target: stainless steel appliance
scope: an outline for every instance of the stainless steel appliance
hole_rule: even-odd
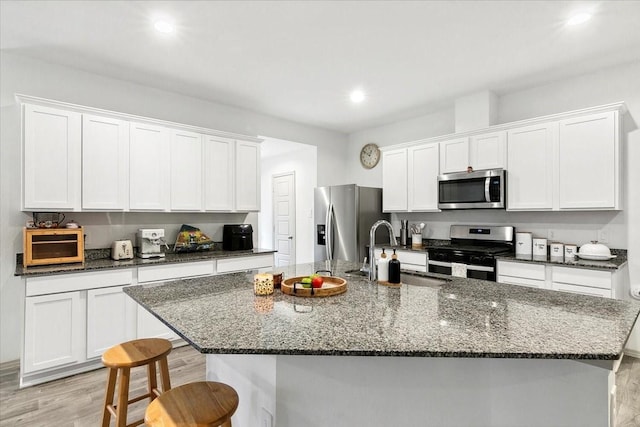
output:
[[[361,262],[367,255],[366,246],[369,242],[369,232],[373,224],[380,219],[389,220],[389,214],[382,214],[382,192],[381,188],[362,187],[352,184],[336,186],[315,188],[314,218],[315,230],[314,259],[320,261],[336,259]],[[389,243],[389,236],[387,228],[382,228],[376,235],[376,242]]]
[[[428,252],[429,256],[428,267],[429,272],[494,281],[496,280],[496,255],[514,253],[514,242],[515,228],[511,226],[485,226],[463,225],[451,225],[450,230],[450,244],[441,246],[429,247]]]
[[[251,224],[237,224],[233,225],[229,224],[225,224],[223,228],[223,250],[235,251],[236,250],[249,250],[253,249],[253,230]]]
[[[491,208],[505,208],[506,182],[506,172],[502,169],[489,169],[477,171],[444,174],[438,176],[438,207],[441,209],[468,209]]]
[[[165,235],[165,229],[139,229],[136,235],[136,242],[137,250],[136,255],[141,258],[165,257],[165,253],[160,250],[162,245],[169,248],[164,239]]]

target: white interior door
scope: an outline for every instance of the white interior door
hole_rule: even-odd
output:
[[[274,175],[272,179],[273,197],[273,215],[274,247],[277,251],[275,254],[275,267],[286,266],[295,264],[295,251],[296,243],[295,232],[296,214],[295,191],[295,172],[289,172],[284,174]]]

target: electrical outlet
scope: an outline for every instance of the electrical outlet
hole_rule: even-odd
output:
[[[549,240],[553,240],[555,237],[554,231],[552,230],[548,230],[548,238]]]
[[[608,243],[609,239],[609,232],[605,229],[601,229],[600,231],[599,229],[597,236],[597,240],[602,243]]]
[[[265,408],[263,407],[261,408],[260,423],[260,427],[273,427],[273,418],[272,414]]]

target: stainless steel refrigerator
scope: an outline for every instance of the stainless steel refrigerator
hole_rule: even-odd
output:
[[[315,260],[320,261],[336,259],[357,262],[362,262],[367,255],[366,247],[369,243],[369,232],[372,225],[379,219],[389,219],[389,215],[382,213],[382,192],[381,188],[362,187],[353,184],[315,188],[314,218],[315,230]],[[376,243],[389,243],[389,237],[387,227],[379,227],[376,233]]]

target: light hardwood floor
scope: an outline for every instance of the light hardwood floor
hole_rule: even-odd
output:
[[[71,427],[91,427],[100,425],[107,374],[105,368],[32,387],[18,390],[18,367],[16,362],[0,366],[0,427]],[[616,377],[618,402],[617,427],[640,427],[640,359],[625,356]],[[172,386],[205,379],[205,357],[187,345],[173,350],[169,357]],[[131,394],[143,394],[146,384],[145,369],[132,369]],[[147,400],[131,405],[129,421],[142,418]]]

